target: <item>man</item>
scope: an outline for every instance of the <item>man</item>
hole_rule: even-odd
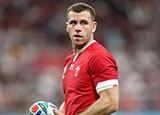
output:
[[[95,12],[93,8],[87,4],[83,3],[76,3],[69,7],[67,11],[67,17],[68,21],[66,23],[66,30],[69,34],[72,44],[73,51],[67,56],[64,67],[63,80],[63,88],[65,95],[65,101],[60,107],[59,111],[55,109],[53,110],[56,115],[108,115],[118,110],[119,100],[118,76],[118,70],[115,59],[112,56],[104,47],[94,40],[94,33],[96,30],[97,24],[95,20]]]

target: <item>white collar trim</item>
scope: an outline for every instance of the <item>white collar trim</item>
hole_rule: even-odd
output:
[[[74,52],[75,55],[73,61],[74,63],[80,53],[82,52],[88,47],[95,42],[97,41],[95,40],[93,40],[83,48],[79,50],[78,49],[76,53]]]

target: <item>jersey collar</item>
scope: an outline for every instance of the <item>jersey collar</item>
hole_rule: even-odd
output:
[[[96,40],[92,40],[91,42],[87,44],[84,48],[81,49],[76,51],[76,54],[74,51],[74,56],[75,54],[73,61],[74,63],[76,59],[81,52],[82,52],[88,47],[95,42],[96,42]]]

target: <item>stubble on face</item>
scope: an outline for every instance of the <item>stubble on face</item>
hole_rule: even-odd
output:
[[[68,32],[72,42],[73,49],[80,49],[87,45],[89,42],[93,40],[93,32],[92,27],[93,29],[92,25],[93,27],[93,21],[92,21],[90,13],[87,11],[83,11],[79,13],[78,13],[71,11],[70,11],[68,15],[68,22],[66,24],[67,28],[67,32]]]

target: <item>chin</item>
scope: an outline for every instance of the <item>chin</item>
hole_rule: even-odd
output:
[[[84,45],[84,43],[76,43],[74,44],[76,48],[81,49]]]
[[[84,45],[84,42],[80,41],[74,41],[75,46],[80,46]]]

